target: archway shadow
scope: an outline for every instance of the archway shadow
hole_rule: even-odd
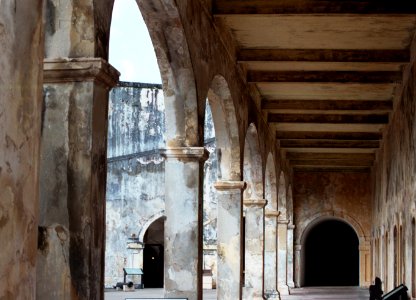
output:
[[[359,286],[359,240],[353,228],[344,222],[336,220],[327,220],[317,224],[311,229],[306,238],[305,245],[305,286]]]

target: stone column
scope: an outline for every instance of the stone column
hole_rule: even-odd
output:
[[[289,288],[293,288],[295,287],[294,280],[294,234],[295,225],[291,224],[288,225],[287,238],[287,284]]]
[[[297,287],[297,288],[302,286],[302,277],[301,279],[302,269],[302,246],[298,244],[296,244],[294,248],[295,250],[295,260],[294,267],[295,283],[295,287]]]
[[[265,210],[265,250],[264,285],[264,289],[266,294],[277,293],[277,219],[280,213],[275,210]]]
[[[248,299],[252,300],[263,299],[263,284],[264,262],[264,208],[267,203],[267,201],[263,199],[247,199],[243,201],[246,212],[245,219],[245,278],[244,299]]]
[[[289,221],[284,219],[278,219],[278,290],[281,295],[289,295],[289,289],[287,283],[287,233],[288,225]]]
[[[164,273],[165,279],[164,283],[165,297],[174,297],[187,298],[190,300],[198,300],[202,299],[202,186],[203,162],[208,156],[207,151],[202,147],[183,147],[165,149],[163,154],[166,159],[165,166],[165,212],[166,216],[165,227],[165,251],[164,264],[165,268]]]
[[[77,58],[75,59],[49,59],[44,61],[44,104],[41,154],[39,244],[37,271],[37,298],[46,300],[51,299],[103,299],[104,269],[105,226],[106,155],[107,139],[107,114],[109,89],[117,83],[119,73],[101,58]]]
[[[371,259],[370,254],[371,249],[370,242],[368,241],[362,241],[364,242],[360,242],[359,249],[359,256],[360,270],[359,283],[361,287],[369,286],[370,285],[372,281],[371,276]]]
[[[235,300],[241,299],[241,284],[242,266],[241,262],[242,254],[241,245],[242,195],[242,191],[245,187],[245,181],[217,181],[214,185],[218,192],[217,242],[217,300]]]
[[[0,155],[0,239],[2,243],[0,254],[0,299],[35,299],[36,281],[36,266],[38,209],[39,203],[39,179],[40,143],[42,100],[43,24],[42,15],[43,1],[16,1],[0,1]]]

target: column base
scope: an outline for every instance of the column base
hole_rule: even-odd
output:
[[[278,288],[278,290],[281,296],[284,295],[289,295],[289,289],[288,285],[280,285]]]
[[[295,284],[294,281],[289,281],[288,283],[288,287],[291,288],[295,288]]]
[[[279,300],[281,299],[280,296],[279,292],[276,290],[267,290],[264,295],[264,298],[267,299],[279,299]]]
[[[250,287],[243,287],[242,292],[242,299],[247,300],[261,300],[268,299],[262,296],[264,295],[260,295],[255,292],[254,288]]]

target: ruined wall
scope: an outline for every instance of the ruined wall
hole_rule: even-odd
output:
[[[398,89],[394,104],[394,111],[388,128],[384,133],[383,145],[378,153],[373,178],[374,193],[373,203],[374,207],[373,214],[374,223],[373,230],[374,276],[380,276],[386,288],[391,289],[394,284],[396,271],[398,282],[403,282],[409,287],[409,291],[415,298],[416,294],[414,283],[415,279],[415,271],[412,267],[412,250],[415,246],[415,242],[412,238],[412,221],[416,215],[415,207],[416,191],[416,108],[415,91],[416,77],[414,56],[412,62],[404,71],[402,87]],[[398,243],[395,248],[393,237],[395,226],[398,232]],[[394,265],[394,255],[397,255],[398,262],[395,269]],[[384,242],[388,235],[388,243]],[[402,234],[398,231],[401,227]],[[401,248],[400,252],[396,248],[397,247]],[[386,250],[390,255],[385,255]]]
[[[123,280],[123,267],[142,267],[142,251],[135,249],[127,249],[127,244],[132,233],[140,238],[140,242],[151,223],[164,214],[165,172],[164,158],[160,155],[160,150],[165,148],[164,134],[165,130],[165,123],[163,94],[160,85],[122,82],[110,92],[108,140],[108,152],[106,218],[106,244],[105,285],[110,287]],[[211,154],[204,166],[204,234],[204,266],[215,271],[216,257],[216,198],[213,183],[217,177],[217,162],[215,148],[215,135],[210,110],[207,109],[205,127],[206,147]]]

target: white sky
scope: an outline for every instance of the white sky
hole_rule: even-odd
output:
[[[134,0],[116,0],[114,6],[110,34],[109,62],[121,73],[120,80],[147,83],[161,83],[160,74],[153,46],[146,26],[144,22],[137,4]]]

